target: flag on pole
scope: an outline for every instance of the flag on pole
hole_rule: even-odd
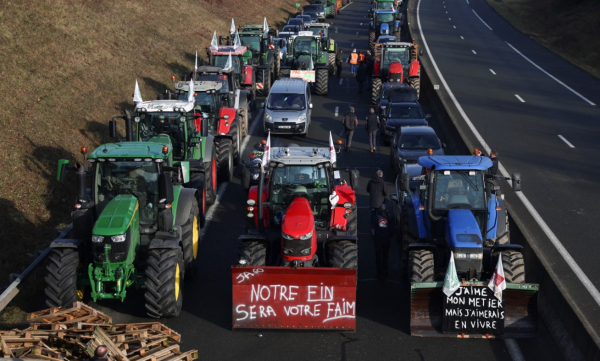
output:
[[[241,41],[239,36],[239,32],[236,32],[234,40],[234,47],[242,46],[241,45]]]
[[[195,61],[195,71],[197,71],[198,67],[198,54],[196,50]]]
[[[269,131],[267,139],[265,146],[263,155],[262,160],[262,166],[266,168],[269,163],[270,159],[271,148],[270,137],[270,131]]]
[[[194,92],[195,92],[194,88],[194,84],[193,80],[190,80],[189,83],[188,101],[189,102],[193,102],[195,101]]]
[[[217,38],[216,31],[215,29],[212,40],[211,41],[211,49],[215,48],[214,49],[218,48],[218,43]]]
[[[330,160],[332,164],[332,165],[336,163],[337,158],[335,149],[334,144],[332,138],[331,132],[330,130],[329,138],[330,156]]]
[[[233,34],[235,31],[236,33],[234,20],[232,17],[232,20],[230,30],[230,34]]]
[[[225,70],[229,70],[233,68],[233,64],[232,59],[231,52],[229,52],[229,56],[227,62],[224,67],[223,69]]]
[[[460,287],[460,283],[457,275],[456,268],[453,256],[453,252],[451,250],[451,256],[450,260],[444,280],[443,291],[446,296],[449,297]]]
[[[133,97],[133,101],[134,103],[143,102],[137,79],[136,80]]]
[[[268,29],[268,24],[266,18],[267,17],[264,17],[263,30],[264,33],[267,33]]]
[[[502,293],[506,288],[506,282],[503,268],[502,259],[502,254],[499,254],[498,261],[497,265],[491,278],[487,286],[493,291],[495,296],[500,300],[502,300]]]

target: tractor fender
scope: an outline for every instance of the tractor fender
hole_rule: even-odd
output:
[[[316,70],[323,69],[328,71],[329,69],[328,64],[320,63],[318,63],[315,67]]]
[[[266,63],[268,67],[272,66],[274,57],[274,51],[272,50],[270,50],[267,52]]]
[[[419,61],[415,60],[410,63],[409,70],[409,76],[411,77],[415,77],[420,76],[419,68],[420,70],[420,65]]]
[[[204,149],[202,161],[204,162],[211,161],[213,157],[214,147],[214,136],[209,134],[206,138],[203,145]]]
[[[268,239],[265,235],[259,234],[250,234],[246,235],[243,235],[239,237],[238,238],[239,241],[244,242],[258,242],[268,246],[269,242]]]
[[[338,235],[327,238],[327,242],[328,244],[337,243],[341,241],[347,241],[357,244],[358,240],[358,237],[349,235]]]
[[[253,74],[254,70],[252,66],[248,65],[244,65],[243,69],[244,79],[242,83],[245,85],[252,85]]]
[[[245,109],[249,102],[250,94],[251,93],[245,90],[238,90],[239,93],[238,94],[239,103],[236,109]]]
[[[221,108],[219,112],[219,120],[217,133],[220,135],[224,135],[229,134],[230,129],[233,123],[236,119],[236,108]],[[240,100],[236,100],[237,103]],[[235,97],[238,98],[240,97]]]
[[[197,198],[196,190],[189,188],[183,188],[180,193],[176,211],[175,215],[175,225],[179,227],[184,224],[187,220],[187,215],[190,213],[192,205],[192,201]]]
[[[148,247],[148,249],[174,249],[181,248],[180,244],[180,240],[177,238],[154,238],[150,243]]]
[[[437,248],[434,244],[430,243],[418,242],[420,243],[412,243],[407,246],[408,251],[426,249],[430,250],[435,254],[437,250]]]
[[[495,255],[501,252],[509,250],[513,250],[521,252],[524,248],[522,245],[514,244],[497,244],[492,248],[491,255]]]
[[[494,195],[494,197],[497,203],[490,200],[489,210],[490,218],[488,222],[490,230],[488,233],[486,238],[496,238],[504,235],[508,231],[506,222],[507,210],[503,199]],[[495,219],[491,219],[492,214],[492,210],[491,206],[493,206],[495,215]],[[501,207],[499,210],[494,209],[497,206]],[[492,230],[491,224],[495,225]]]
[[[56,239],[51,243],[49,248],[78,248],[82,241],[78,239]]]

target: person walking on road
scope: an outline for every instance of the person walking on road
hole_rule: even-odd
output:
[[[353,134],[356,127],[358,123],[358,119],[356,115],[355,116],[355,111],[354,107],[351,107],[349,112],[345,114],[342,120],[343,126],[344,126],[346,142],[345,143],[345,150],[350,151],[352,140]]]
[[[490,153],[490,157],[492,161],[493,165],[488,169],[488,173],[491,175],[497,175],[498,171],[498,154],[497,150],[491,150]]]
[[[375,229],[376,213],[377,211],[385,201],[388,194],[383,177],[383,172],[379,168],[376,172],[374,177],[368,182],[367,187],[367,193],[369,193],[369,198],[371,213],[371,234],[374,235]]]
[[[356,75],[356,66],[358,63],[358,55],[356,51],[356,49],[355,48],[348,59],[349,65],[350,63],[350,68],[351,74],[352,76]]]
[[[391,239],[395,233],[393,228],[395,223],[389,219],[386,205],[382,204],[377,212],[376,219],[376,223],[374,235],[375,255],[376,255],[377,279],[381,280],[385,280],[388,274],[388,262]]]
[[[372,107],[369,114],[366,119],[365,127],[368,134],[370,151],[372,152],[376,152],[376,145],[377,131],[379,130],[380,124],[379,117],[375,113],[375,109]]]
[[[360,62],[359,66],[356,73],[356,81],[357,79],[359,85],[358,90],[359,88],[358,93],[361,94],[363,93],[364,83],[366,80],[366,68],[364,62]]]
[[[337,54],[336,55],[336,78],[339,80],[341,77],[343,62],[342,57],[343,52],[342,49],[339,49]]]

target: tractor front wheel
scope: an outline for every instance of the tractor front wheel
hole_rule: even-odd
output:
[[[525,283],[525,264],[524,259],[522,253],[515,251],[506,251],[501,253],[502,255],[502,265],[503,265],[506,282],[511,283],[520,284]],[[497,265],[494,263],[493,268]]]
[[[177,317],[180,313],[182,308],[184,271],[183,254],[180,248],[173,249],[152,249],[148,251],[147,267],[145,272],[146,278],[145,305],[148,316],[154,318]]]
[[[233,161],[234,165],[238,165],[240,163],[241,153],[241,142],[239,128],[239,123],[236,121],[231,127],[230,132],[233,142]]]
[[[358,247],[356,244],[349,241],[340,241],[335,243],[334,243],[329,246],[329,262],[331,266],[336,268],[353,269],[358,269]]]
[[[285,78],[289,78],[291,73],[291,69],[289,68],[281,68],[279,72],[279,78],[281,79]]]
[[[247,191],[250,187],[252,174],[251,175],[251,171],[246,168],[245,167],[242,171],[241,182],[242,188]]]
[[[265,245],[259,242],[255,241],[242,241],[238,247],[238,260],[240,264],[244,264],[246,266],[266,266],[266,249]]]
[[[216,151],[213,146],[212,156],[210,160],[203,163],[204,171],[204,187],[206,195],[206,200],[205,198],[206,205],[211,205],[215,203],[216,199],[217,178],[216,177]]]
[[[329,75],[334,75],[335,73],[336,67],[335,63],[336,59],[336,54],[334,53],[328,53],[328,59]]]
[[[328,93],[328,69],[320,68],[316,70],[316,94],[321,95],[327,95]]]
[[[433,253],[429,250],[415,250],[409,252],[409,264],[408,264],[410,280],[412,282],[434,282],[434,257]]]
[[[376,105],[381,87],[382,85],[382,81],[380,78],[372,77],[372,103],[374,105]]]
[[[417,76],[409,78],[408,81],[409,86],[413,87],[416,91],[417,95],[417,99],[421,98],[420,97],[420,71]]]
[[[261,89],[257,87],[257,92],[259,96],[267,96],[269,92],[270,86],[270,75],[268,69],[269,68],[258,68],[256,74],[256,82],[262,84],[262,89]]]
[[[222,138],[215,140],[217,159],[217,170],[218,174],[217,176],[219,182],[228,182],[232,179],[233,173],[233,150],[232,143],[231,139]]]
[[[71,306],[74,302],[78,300],[77,275],[77,270],[79,263],[79,254],[76,248],[56,248],[51,250],[48,256],[47,274],[45,278],[46,288],[45,286],[46,302],[47,307],[56,307]]]
[[[369,47],[372,53],[374,50],[374,44],[376,40],[376,34],[374,30],[370,30],[369,33]]]

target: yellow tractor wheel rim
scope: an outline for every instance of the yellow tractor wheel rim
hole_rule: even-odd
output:
[[[84,296],[84,287],[82,287],[77,290],[76,294],[78,301],[82,301]]]
[[[180,271],[179,262],[176,267],[175,282],[175,297],[176,301],[178,300],[180,293]]]
[[[199,229],[199,225],[198,221],[197,216],[194,216],[193,225],[193,253],[193,258],[196,259],[197,257],[199,241],[200,234]]]

